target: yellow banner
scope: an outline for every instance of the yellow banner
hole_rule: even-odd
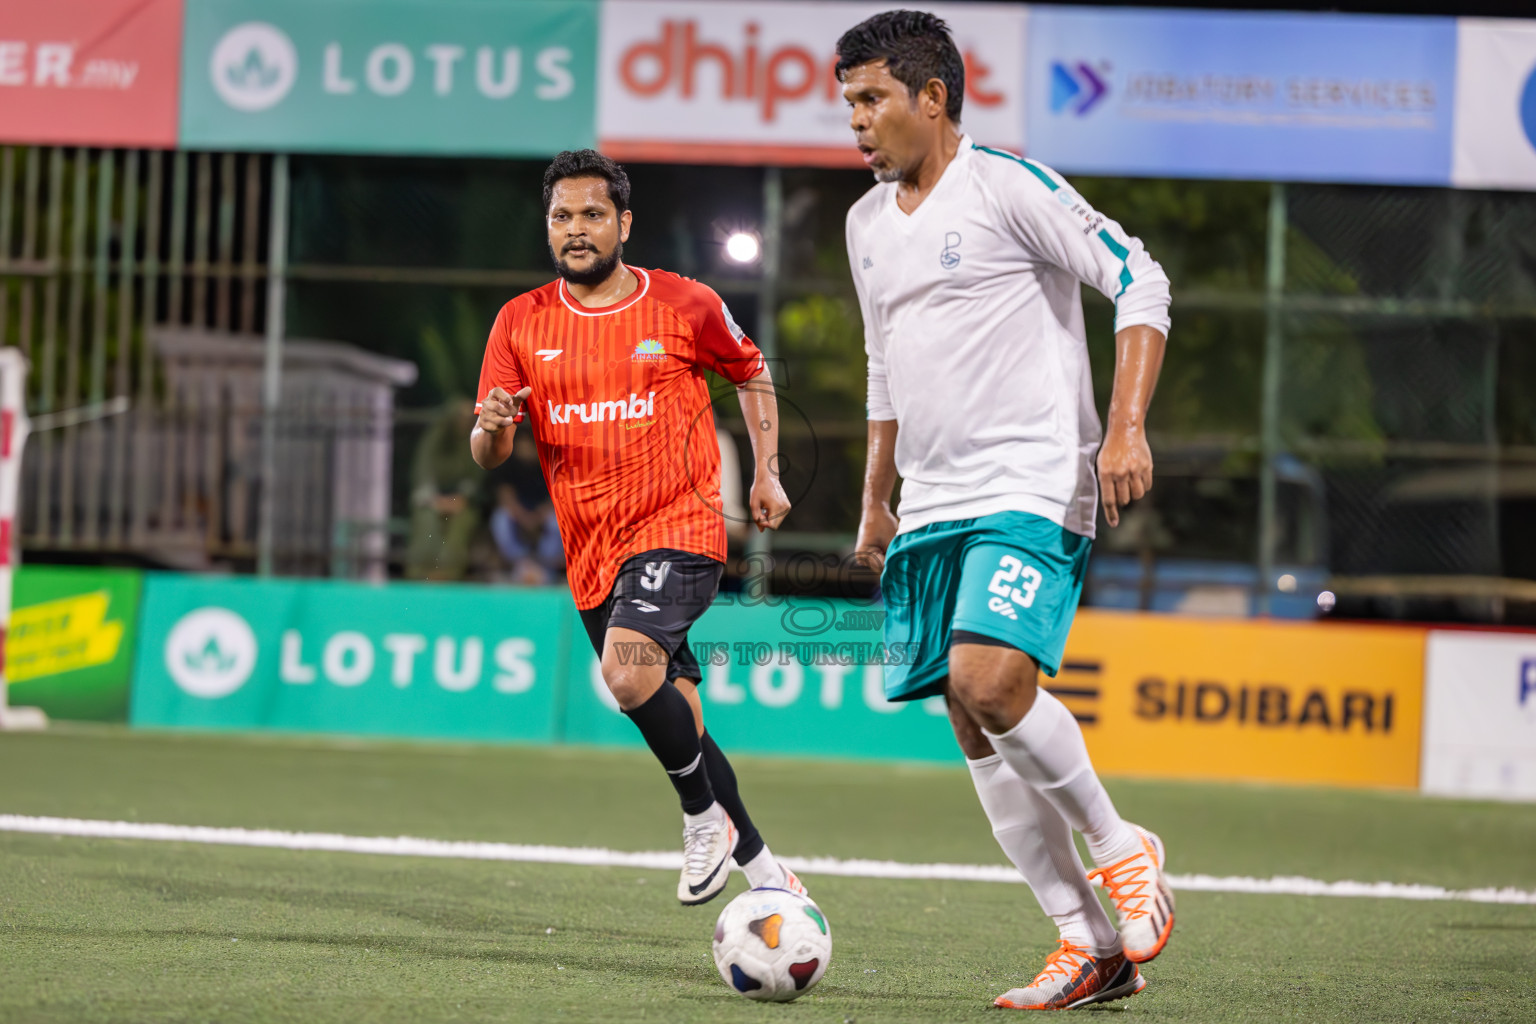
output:
[[[1047,684],[1081,720],[1096,769],[1110,775],[1253,780],[1417,787],[1420,753],[1425,631],[1417,628],[1275,621],[1211,620],[1084,610],[1079,613],[1069,638],[1062,672]]]
[[[7,680],[13,683],[111,662],[117,656],[125,625],[121,620],[106,621],[110,595],[104,590],[14,609],[5,648]]]

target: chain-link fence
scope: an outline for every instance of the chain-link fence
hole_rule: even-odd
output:
[[[1101,533],[1089,599],[1135,607],[1510,619],[1530,617],[1536,564],[1536,314],[1536,195],[1258,183],[1077,179],[1081,192],[1146,242],[1174,281],[1174,329],[1151,421],[1160,485],[1121,529]],[[155,564],[253,566],[254,518],[259,516],[261,405],[250,373],[214,386],[174,373],[153,340],[169,329],[258,341],[267,321],[268,208],[274,161],[251,155],[0,148],[0,333],[32,358],[31,413],[65,418],[30,447],[24,544],[35,557],[132,557]],[[417,366],[418,373],[358,436],[383,437],[384,511],[337,513],[338,444],[359,432],[317,406],[291,407],[283,422],[282,572],[445,576],[411,553],[427,436],[473,390],[487,327],[501,302],[548,279],[536,162],[294,157],[285,312],[288,335],[326,339]],[[843,252],[843,214],[869,181],[856,171],[634,166],[636,225],[625,258],[690,274],[714,286],[771,353],[784,398],[784,446],[798,507],[772,548],[776,556],[846,554],[857,524],[864,435],[862,331]],[[1114,361],[1110,303],[1085,294],[1098,399],[1107,404]],[[491,500],[485,492],[462,575],[495,576],[506,568],[489,556]],[[770,240],[763,262],[738,266],[722,255],[726,236],[742,229]],[[723,388],[716,415],[750,465],[732,394]]]

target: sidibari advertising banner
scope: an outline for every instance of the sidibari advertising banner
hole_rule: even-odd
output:
[[[848,109],[834,71],[836,42],[843,32],[891,5],[797,0],[767,4],[694,0],[628,0],[602,5],[598,132],[604,150],[619,158],[704,163],[782,163],[861,166],[850,129]],[[923,6],[947,20],[967,66],[963,116],[964,127],[979,142],[1016,150],[1022,148],[1024,121],[1022,83],[1026,10],[1022,5],[937,3]]]
[[[333,152],[486,155],[538,155],[593,144],[598,4],[579,0],[326,0],[199,0],[188,5],[182,64],[181,143],[187,147]]]
[[[1456,74],[1455,19],[1271,13],[1218,13],[1034,7],[1030,19],[1027,93],[1030,154],[1064,171],[1094,174],[1443,185],[1449,181]]]
[[[1058,693],[1081,720],[1095,764],[1105,774],[1409,787],[1418,784],[1425,631],[1417,628],[1292,622],[1213,620],[1113,612],[1081,612],[1069,637]]]
[[[567,659],[572,617],[567,596],[545,591],[403,584],[382,587],[320,581],[269,582],[151,574],[146,581],[140,645],[134,675],[131,717],[133,725],[229,729],[270,728],[284,731],[544,741],[553,739],[560,671]]]
[[[15,0],[0,11],[0,141],[52,145],[91,145],[169,148],[177,144],[178,74],[181,50],[182,0]]]
[[[142,574],[138,570],[24,566],[17,571],[13,583],[13,610],[5,644],[5,663],[10,703],[39,707],[51,718],[124,722],[127,716]]]
[[[1422,784],[1423,791],[1446,796],[1536,800],[1536,634],[1436,631],[1429,633],[1427,649]]]
[[[1536,189],[1536,21],[1462,18],[1458,23],[1458,59],[1454,153],[1452,181],[1457,187],[1472,188]]]

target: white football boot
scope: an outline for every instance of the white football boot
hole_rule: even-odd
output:
[[[810,899],[807,889],[794,872],[780,861],[779,866],[785,876],[785,882],[782,888],[806,899]]]
[[[1160,838],[1149,830],[1133,825],[1141,846],[1133,855],[1088,873],[1089,879],[1098,882],[1106,889],[1116,910],[1126,959],[1135,963],[1150,962],[1164,949],[1174,925],[1174,897],[1163,870],[1166,859],[1165,847]]]
[[[683,905],[696,905],[706,903],[722,891],[728,879],[731,859],[738,843],[739,832],[718,801],[701,815],[686,815],[683,836],[683,866],[678,887],[678,898]]]

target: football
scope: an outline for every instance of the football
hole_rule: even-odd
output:
[[[782,889],[758,888],[742,893],[726,906],[717,920],[713,942],[714,961],[724,982],[735,991],[752,1000],[783,1002],[793,1000],[813,988],[822,978],[828,965],[832,946],[829,923],[819,907],[809,899]]]

